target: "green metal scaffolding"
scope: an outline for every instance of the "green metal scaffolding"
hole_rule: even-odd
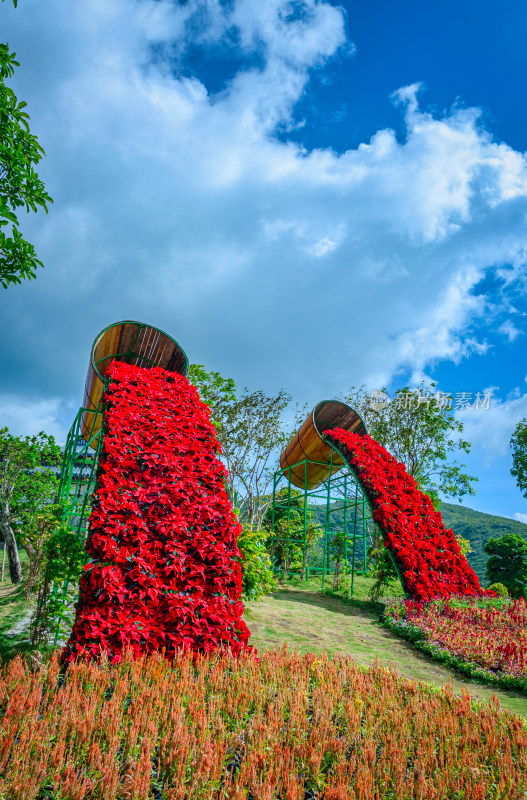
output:
[[[80,408],[68,435],[65,447],[57,497],[58,502],[62,504],[64,510],[62,520],[67,524],[71,531],[85,542],[88,535],[88,525],[91,509],[92,497],[96,484],[97,470],[102,444],[102,409],[100,404],[96,410]],[[69,575],[61,586],[55,581],[51,593],[56,597],[60,592],[64,610],[62,617],[58,619],[54,639],[56,647],[62,623],[71,627],[74,611],[74,605],[78,597],[78,576]],[[81,420],[84,414],[89,421],[87,440],[82,435]],[[87,563],[88,555],[86,554],[84,563]]]
[[[333,543],[337,534],[343,542],[343,563],[346,572],[350,577],[348,595],[353,596],[355,575],[365,574],[368,569],[368,548],[380,534],[375,522],[369,500],[352,470],[347,465],[331,477],[335,448],[331,447],[331,463],[314,462],[306,459],[274,473],[273,485],[272,530],[276,531],[279,520],[285,521],[284,532],[271,536],[271,547],[273,552],[280,542],[282,557],[279,563],[276,559],[273,566],[275,574],[291,574],[304,572],[306,581],[312,573],[320,574],[323,588],[327,577],[335,573],[335,562]],[[307,489],[309,464],[328,467],[330,477],[315,488]],[[320,530],[320,536],[315,546],[319,552],[306,556],[309,529],[315,527]],[[298,489],[292,485],[290,478],[294,468],[299,475],[300,469],[304,470],[304,489]],[[303,566],[290,567],[292,548],[301,549]],[[310,520],[310,511],[318,519]]]

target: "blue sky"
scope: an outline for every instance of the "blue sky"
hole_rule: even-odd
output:
[[[476,496],[465,501],[472,508],[527,520],[527,504],[510,475],[509,438],[517,421],[527,416],[525,337],[527,262],[527,112],[525,100],[527,8],[523,2],[358,3],[215,0],[95,0],[85,5],[63,0],[20,0],[18,10],[6,2],[0,6],[0,39],[9,41],[22,63],[11,85],[28,104],[32,125],[47,153],[38,170],[55,202],[48,213],[24,218],[23,229],[46,266],[35,280],[0,294],[2,325],[0,419],[18,434],[46,429],[62,440],[81,398],[91,341],[100,329],[119,319],[138,319],[159,326],[179,340],[192,360],[234,378],[238,385],[272,392],[283,386],[302,404],[344,394],[352,384],[391,390],[432,378],[445,393],[494,391],[490,409],[458,412],[474,450],[466,460],[470,472],[479,477]]]

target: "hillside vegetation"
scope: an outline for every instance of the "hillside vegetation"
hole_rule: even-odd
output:
[[[456,535],[460,535],[469,541],[472,551],[467,558],[470,565],[474,570],[484,585],[488,583],[485,573],[485,566],[488,557],[483,549],[487,539],[500,537],[510,533],[519,535],[527,540],[527,525],[519,521],[478,511],[463,506],[442,502],[440,509],[446,528],[451,528]],[[310,509],[313,513],[316,524],[323,526],[325,518],[325,506],[310,505]],[[343,512],[336,510],[331,513],[332,528],[336,528],[344,524]]]
[[[491,538],[496,538],[509,534],[521,535],[527,541],[527,525],[519,521],[478,511],[462,506],[442,502],[440,509],[445,526],[452,529],[456,535],[460,535],[469,540],[472,551],[467,557],[469,563],[483,583],[487,583],[485,572],[485,566],[488,557],[483,550],[485,543]]]

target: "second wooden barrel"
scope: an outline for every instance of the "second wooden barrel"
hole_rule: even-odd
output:
[[[337,471],[346,463],[334,450],[332,466],[330,471],[331,454],[332,448],[322,437],[323,432],[337,427],[362,435],[367,433],[366,427],[357,412],[343,402],[332,400],[326,400],[317,404],[282,453],[280,459],[280,466],[288,480],[297,487],[311,489],[315,488]]]

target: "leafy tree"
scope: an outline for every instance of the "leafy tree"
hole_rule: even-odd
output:
[[[368,550],[368,574],[374,578],[374,582],[370,588],[369,593],[369,598],[373,601],[379,601],[381,597],[385,595],[389,589],[392,582],[400,582],[400,576],[397,570],[393,559],[388,549],[383,544],[382,539],[378,538]]]
[[[491,584],[500,583],[506,587],[512,597],[521,597],[527,585],[527,541],[517,534],[507,534],[501,537],[488,539],[483,549],[489,556],[486,567],[487,577]]]
[[[465,556],[472,552],[471,546],[469,540],[458,534],[456,534],[456,538],[461,550],[462,554]]]
[[[523,419],[518,423],[512,436],[510,443],[513,453],[513,466],[510,473],[516,478],[517,484],[527,499],[527,419]]]
[[[56,496],[58,481],[54,467],[60,463],[61,452],[53,437],[42,432],[35,436],[18,437],[10,434],[8,428],[1,428],[0,433],[0,529],[6,545],[8,555],[11,581],[15,584],[22,582],[22,571],[18,554],[16,535],[21,533],[31,522],[45,505],[53,502]]]
[[[229,490],[232,499],[240,506],[242,522],[250,528],[260,529],[266,511],[272,501],[271,487],[278,455],[291,437],[284,427],[283,413],[290,403],[291,399],[290,395],[282,389],[276,396],[267,395],[261,390],[251,392],[246,388],[234,402],[226,406],[221,417],[218,435],[230,480]]]
[[[38,591],[36,608],[30,624],[30,637],[32,646],[43,646],[44,651],[49,643],[50,634],[58,628],[59,635],[71,630],[72,621],[71,594],[76,598],[78,581],[86,558],[85,541],[62,520],[63,507],[59,504],[51,504],[40,515],[40,527],[46,530],[43,546],[43,564],[38,576],[36,587]]]
[[[244,527],[260,530],[267,509],[272,501],[271,486],[278,455],[289,439],[291,434],[285,430],[283,415],[292,398],[283,389],[275,396],[266,395],[262,390],[251,392],[246,388],[238,395],[233,379],[224,379],[218,372],[207,372],[202,365],[192,365],[189,369],[189,378],[198,390],[202,399],[211,408],[211,418],[217,429],[217,435],[222,451],[221,455],[229,474],[228,492],[232,503],[240,508],[240,516]]]
[[[189,381],[197,388],[201,399],[205,404],[209,406],[211,413],[211,420],[215,426],[219,435],[222,428],[228,407],[236,402],[236,387],[233,378],[224,379],[220,373],[215,371],[207,372],[203,365],[193,364],[189,366],[188,377]]]
[[[372,406],[371,394],[363,388],[353,388],[343,399],[358,412],[366,425],[369,434],[391,453],[398,461],[403,463],[408,471],[437,505],[438,493],[458,499],[467,494],[476,494],[471,484],[478,479],[465,473],[465,466],[451,457],[458,451],[469,453],[471,444],[459,437],[463,430],[463,424],[456,419],[441,395],[434,397],[431,393],[436,384],[432,383],[428,388],[423,381],[416,391],[406,387],[396,393],[396,398],[381,408]]]
[[[14,74],[14,68],[19,65],[14,52],[10,52],[9,45],[0,43],[0,282],[4,288],[13,283],[21,283],[22,279],[36,278],[36,268],[44,266],[37,257],[33,245],[26,241],[20,232],[17,209],[25,207],[26,212],[31,210],[36,212],[40,206],[47,212],[47,204],[53,202],[33,167],[40,161],[44,151],[35,135],[31,134],[28,121],[30,117],[25,110],[27,103],[18,100],[12,89],[5,85],[5,81]],[[16,8],[17,2],[13,0]]]
[[[347,565],[345,559],[347,540],[344,531],[338,531],[332,539],[330,546],[334,561],[333,590],[338,590],[342,578],[346,573],[346,569]]]
[[[26,526],[20,536],[20,541],[29,558],[29,568],[25,577],[24,594],[26,599],[36,591],[46,566],[46,543],[52,535],[57,524],[57,507],[62,513],[62,506],[50,505],[35,515]]]

